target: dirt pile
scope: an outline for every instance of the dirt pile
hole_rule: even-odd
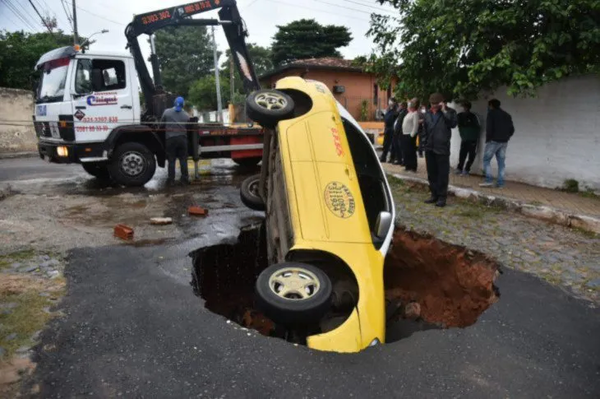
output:
[[[386,259],[384,271],[384,282],[386,289],[386,300],[393,302],[401,302],[403,307],[413,303],[418,303],[420,316],[424,321],[443,327],[466,327],[475,323],[478,317],[499,298],[499,292],[493,283],[499,270],[497,263],[490,259],[486,255],[441,241],[433,237],[399,229],[395,232],[392,249]]]

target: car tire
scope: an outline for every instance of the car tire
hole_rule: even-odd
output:
[[[111,179],[111,177],[108,168],[108,163],[102,162],[103,163],[97,162],[89,162],[87,163],[82,163],[82,166],[85,171],[92,176],[96,177],[97,179],[107,181]]]
[[[108,169],[113,180],[120,185],[131,187],[142,186],[148,182],[154,175],[156,168],[156,160],[154,154],[143,144],[135,142],[127,142],[117,147],[114,151]]]
[[[252,92],[246,99],[246,112],[248,117],[252,120],[267,128],[274,128],[280,121],[292,118],[294,114],[294,102],[292,98],[286,94],[280,91],[271,89],[264,89]]]
[[[258,190],[261,174],[256,174],[245,179],[242,183],[240,190],[240,195],[242,203],[251,209],[258,211],[264,211],[266,208],[265,204],[259,194]]]
[[[254,157],[252,158],[246,158],[234,159],[234,162],[241,167],[245,168],[249,168],[254,167],[260,162],[262,158],[260,157]]]
[[[270,266],[260,273],[255,286],[257,307],[274,322],[286,326],[303,326],[318,323],[330,309],[332,286],[330,279],[321,269],[309,264],[290,262],[286,262]],[[302,282],[306,284],[303,289],[300,289]],[[289,284],[287,289],[285,283]],[[296,272],[296,277],[292,276]]]

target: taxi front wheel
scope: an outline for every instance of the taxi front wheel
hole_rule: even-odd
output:
[[[263,126],[270,128],[274,128],[280,121],[294,117],[294,109],[295,105],[293,99],[288,95],[281,91],[270,89],[264,89],[252,92],[246,99],[246,111],[249,118]]]
[[[268,317],[276,323],[288,326],[296,326],[317,323],[329,310],[331,301],[332,285],[328,276],[321,270],[314,266],[302,263],[287,262],[270,266],[261,273],[256,281],[257,306]]]

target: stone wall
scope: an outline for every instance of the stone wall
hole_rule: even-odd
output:
[[[32,116],[34,112],[34,101],[32,92],[25,90],[6,88],[0,88],[0,153],[35,151],[37,140],[32,121]]]

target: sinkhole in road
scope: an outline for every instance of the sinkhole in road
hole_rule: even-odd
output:
[[[399,228],[394,234],[393,245],[385,261],[384,278],[386,305],[386,343],[395,342],[422,330],[470,326],[475,323],[480,315],[499,299],[500,294],[494,282],[500,271],[497,263],[482,253],[447,243],[431,236],[417,233]],[[255,307],[255,283],[259,273],[268,266],[264,227],[256,225],[243,228],[236,242],[216,245],[198,249],[193,254],[192,288],[195,294],[203,299],[205,308],[246,328],[253,329],[266,336],[277,337],[299,343],[305,343],[305,336],[301,339],[276,325]],[[321,332],[312,328],[309,335]]]

